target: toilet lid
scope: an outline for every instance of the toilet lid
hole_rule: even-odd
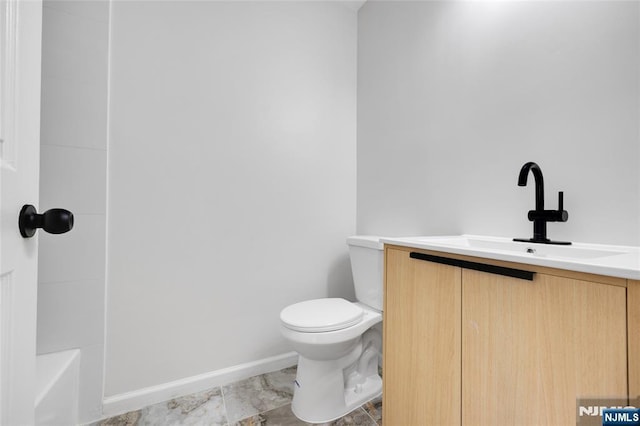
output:
[[[316,299],[302,302],[291,305],[282,310],[280,315],[283,325],[288,328],[296,331],[309,332],[323,332],[334,331],[346,328],[356,324],[361,321],[364,314],[362,308],[342,298],[326,298],[322,299]]]

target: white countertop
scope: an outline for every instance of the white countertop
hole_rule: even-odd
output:
[[[569,246],[516,242],[509,238],[468,235],[452,236],[382,238],[379,240],[386,244],[478,257],[521,263],[630,279],[640,280],[640,247],[576,243]]]

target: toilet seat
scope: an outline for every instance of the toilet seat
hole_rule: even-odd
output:
[[[282,310],[280,316],[283,326],[291,330],[310,333],[317,333],[341,330],[352,326],[359,323],[365,314],[361,307],[342,298],[325,298],[305,301],[291,305]]]

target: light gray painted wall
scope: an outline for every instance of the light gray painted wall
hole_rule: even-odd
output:
[[[79,421],[85,424],[102,416],[104,342],[107,142],[107,97],[109,6],[107,1],[98,0],[89,2],[45,0],[43,10],[40,192],[39,211],[60,207],[70,209],[75,215],[74,230],[64,235],[51,235],[39,230],[39,272],[37,327],[37,353],[41,354],[77,348],[81,350]]]
[[[345,238],[355,232],[356,168],[356,11],[334,2],[162,2],[112,2],[108,237],[108,283],[106,377],[106,396],[114,395],[281,354],[291,350],[279,334],[279,311],[289,304],[306,299],[330,296],[354,297]]]
[[[527,161],[536,161],[544,172],[547,208],[557,208],[557,191],[565,190],[565,207],[570,215],[568,223],[548,224],[551,238],[588,242],[640,245],[640,10],[639,2],[386,2],[368,1],[359,11],[358,39],[358,232],[387,235],[429,235],[471,233],[490,235],[531,237],[532,227],[525,214],[534,207],[533,177],[526,188],[516,186],[519,169]]]

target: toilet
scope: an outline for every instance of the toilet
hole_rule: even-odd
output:
[[[378,373],[378,367],[382,344],[383,272],[383,246],[378,237],[366,236],[356,236],[347,238],[357,302],[350,302],[341,298],[314,299],[294,304],[283,309],[280,313],[282,334],[299,354],[292,406],[292,411],[300,420],[310,423],[326,423],[342,417],[366,402],[382,394],[382,380]]]

